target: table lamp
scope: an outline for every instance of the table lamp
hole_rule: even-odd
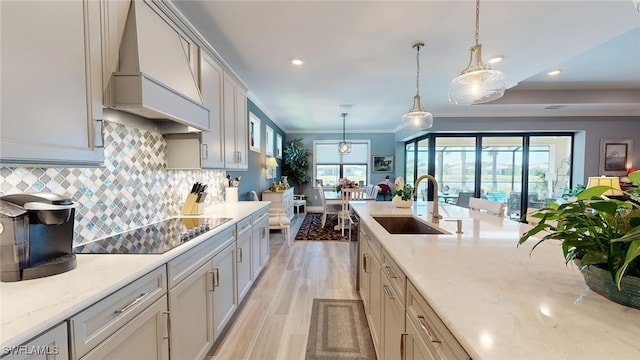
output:
[[[608,190],[601,195],[610,196],[619,196],[624,195],[621,189],[620,185],[620,181],[619,177],[610,177],[603,176],[599,177],[589,177],[588,180],[587,188],[598,186],[607,186],[613,189]]]

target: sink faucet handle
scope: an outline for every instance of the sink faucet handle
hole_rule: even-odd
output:
[[[449,219],[444,221],[451,221],[449,222],[456,221],[457,225],[457,229],[456,233],[458,234],[462,234],[463,233],[462,228],[462,219]]]

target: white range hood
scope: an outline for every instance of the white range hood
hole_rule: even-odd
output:
[[[120,56],[119,71],[113,73],[111,81],[111,90],[112,108],[132,113],[146,118],[170,120],[202,130],[209,130],[209,109],[205,107],[193,73],[189,65],[188,55],[184,48],[179,34],[147,4],[139,0],[135,0],[131,3],[120,47]]]

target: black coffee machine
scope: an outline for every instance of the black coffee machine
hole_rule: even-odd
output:
[[[19,193],[0,197],[0,281],[9,282],[38,278],[58,274],[74,269],[76,265],[76,258],[72,251],[75,209],[76,205],[70,198],[51,193]]]

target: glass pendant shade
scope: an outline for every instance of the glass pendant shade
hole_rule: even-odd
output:
[[[424,46],[425,43],[419,42],[413,45],[416,50],[416,65],[417,69],[416,74],[416,94],[414,97],[414,101],[413,106],[407,113],[402,116],[401,125],[402,127],[406,128],[427,129],[432,127],[433,123],[433,118],[432,114],[422,107],[419,92],[419,72],[420,68],[419,55],[420,48]]]
[[[500,98],[504,95],[505,87],[505,76],[501,71],[492,69],[489,65],[483,64],[481,58],[481,45],[477,44],[471,50],[471,57],[470,64],[461,73],[461,74],[452,80],[449,87],[449,100],[451,104],[467,105],[484,103],[496,100]]]
[[[433,118],[432,114],[423,109],[420,103],[420,96],[416,95],[414,98],[414,105],[412,109],[408,112],[402,116],[401,125],[402,127],[406,127],[423,129],[427,129],[432,127],[433,123]]]

